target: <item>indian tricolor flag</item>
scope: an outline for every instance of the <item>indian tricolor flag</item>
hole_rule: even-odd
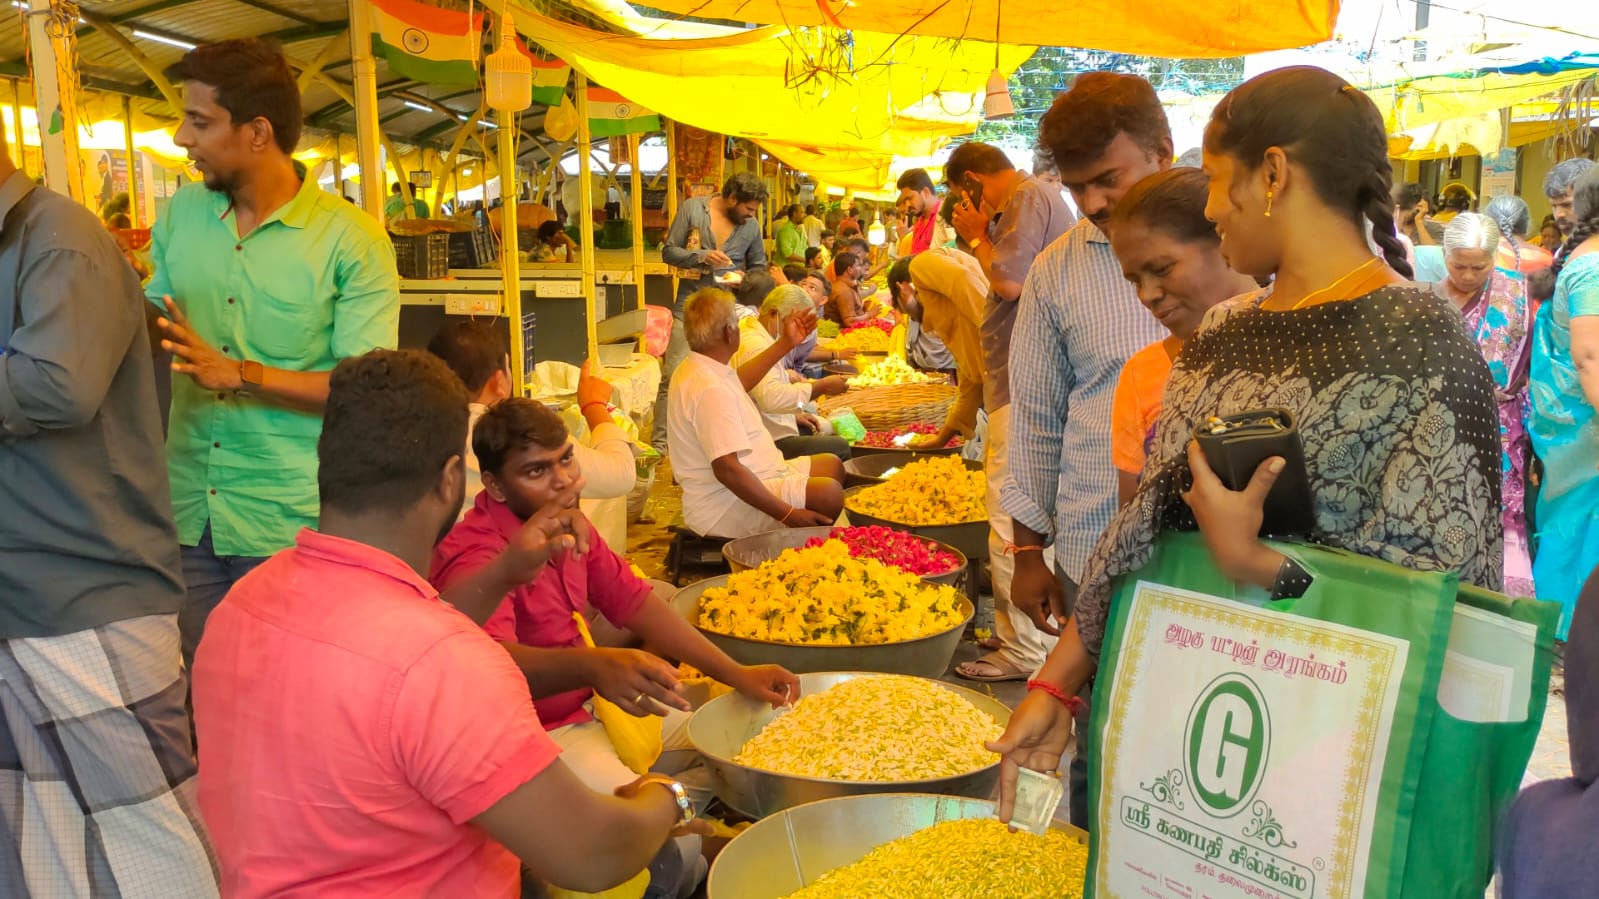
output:
[[[515,40],[517,49],[529,60],[532,68],[532,101],[547,106],[556,106],[564,97],[571,70],[569,66],[560,60],[543,60],[533,54],[518,36]]]
[[[410,0],[370,0],[373,20],[372,48],[375,55],[386,60],[390,69],[401,76],[425,83],[471,85],[478,81],[478,58],[482,40],[483,16],[439,8]]]
[[[659,117],[656,113],[632,103],[616,92],[601,87],[589,87],[587,94],[587,102],[591,137],[612,137],[660,130],[662,126]]]

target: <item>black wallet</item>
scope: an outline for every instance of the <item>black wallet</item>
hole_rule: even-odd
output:
[[[1286,409],[1270,408],[1220,417],[1213,416],[1196,428],[1194,436],[1211,468],[1229,490],[1243,490],[1259,466],[1270,457],[1282,457],[1286,464],[1266,499],[1260,536],[1286,538],[1309,536],[1315,525],[1314,506],[1301,440],[1291,413]]]

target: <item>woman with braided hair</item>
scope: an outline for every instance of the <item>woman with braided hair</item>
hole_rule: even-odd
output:
[[[1540,312],[1535,326],[1531,365],[1529,430],[1535,452],[1545,464],[1534,519],[1536,528],[1533,572],[1539,598],[1561,602],[1565,606],[1557,636],[1564,640],[1584,578],[1599,565],[1599,420],[1595,420],[1599,399],[1599,170],[1591,169],[1574,187],[1576,226],[1554,264],[1557,280],[1554,296]]]
[[[1241,492],[1224,488],[1190,437],[1207,418],[1276,407],[1291,411],[1300,432],[1314,505],[1313,541],[1417,569],[1459,572],[1461,581],[1497,590],[1501,585],[1500,440],[1490,371],[1457,314],[1412,277],[1395,227],[1386,134],[1381,113],[1368,97],[1325,70],[1296,66],[1257,76],[1233,91],[1217,106],[1204,136],[1203,166],[1210,179],[1206,217],[1215,223],[1230,268],[1253,277],[1276,276],[1271,287],[1213,307],[1174,363],[1153,443],[1136,493],[1103,533],[1087,565],[1077,602],[1056,646],[993,749],[1003,755],[1000,817],[1010,813],[1017,765],[1045,772],[1056,768],[1070,732],[1071,711],[1053,694],[1074,695],[1095,672],[1114,580],[1145,565],[1161,529],[1199,529],[1220,571],[1242,583],[1270,589],[1277,596],[1298,596],[1309,583],[1308,573],[1259,539],[1264,498],[1283,467],[1283,459],[1267,459]],[[1374,256],[1365,236],[1368,226],[1383,255]]]
[[[1526,278],[1531,275],[1549,268],[1553,259],[1551,252],[1527,240],[1530,229],[1530,211],[1525,201],[1517,195],[1502,195],[1491,198],[1483,207],[1482,214],[1493,220],[1500,231],[1500,241],[1496,257],[1497,266],[1508,273]]]

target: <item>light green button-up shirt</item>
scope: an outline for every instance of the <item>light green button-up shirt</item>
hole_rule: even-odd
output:
[[[292,371],[328,371],[342,359],[398,344],[399,280],[392,245],[377,221],[307,178],[298,194],[241,240],[228,196],[196,183],[179,190],[153,229],[152,258],[154,273],[145,292],[157,306],[170,293],[201,337],[227,356]],[[182,545],[196,546],[209,520],[217,555],[266,556],[291,545],[299,528],[314,525],[319,513],[316,446],[322,425],[321,415],[295,411],[244,393],[205,391],[186,376],[174,375],[167,452],[174,512]]]

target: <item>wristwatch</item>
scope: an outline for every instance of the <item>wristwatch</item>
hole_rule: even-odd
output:
[[[670,791],[678,808],[678,820],[675,827],[680,828],[694,821],[697,815],[694,805],[685,788],[681,783],[663,775],[653,773],[642,776],[641,782],[658,784]]]
[[[264,381],[264,366],[259,361],[241,361],[239,369],[241,384],[241,390],[248,393],[256,392],[262,388]]]

